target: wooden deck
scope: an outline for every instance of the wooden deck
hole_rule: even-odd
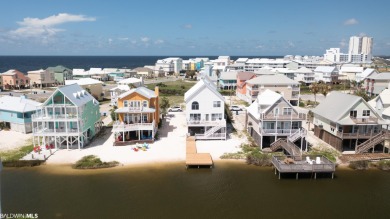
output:
[[[344,163],[350,162],[353,161],[366,161],[377,160],[390,159],[390,154],[386,153],[365,153],[363,154],[350,154],[342,155],[340,158],[340,160]]]
[[[201,166],[209,166],[211,169],[213,165],[213,161],[211,155],[208,153],[197,153],[195,137],[188,137],[186,141],[186,166],[187,168],[191,166],[197,166],[198,168]]]
[[[272,156],[272,163],[275,169],[275,175],[278,171],[280,180],[280,173],[295,173],[298,180],[298,173],[314,173],[314,178],[316,178],[316,173],[332,173],[332,178],[335,171],[335,164],[326,158],[322,156],[308,156],[298,157],[288,156],[289,157],[283,156]],[[313,162],[309,163],[305,160],[308,157]],[[319,157],[320,161],[318,164],[314,161]]]

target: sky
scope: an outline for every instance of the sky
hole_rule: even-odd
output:
[[[349,37],[355,35],[374,37],[373,55],[390,55],[390,30],[387,23],[390,19],[390,1],[386,0],[352,0],[328,0],[324,1],[304,0],[295,1],[271,0],[200,0],[194,1],[172,0],[145,0],[139,1],[127,0],[16,0],[9,1],[0,0],[0,55],[118,55],[180,55],[184,56],[207,55],[255,56],[314,55],[323,55],[326,49],[337,47],[347,53]]]

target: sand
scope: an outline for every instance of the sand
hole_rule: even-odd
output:
[[[136,152],[130,149],[133,146],[113,146],[114,137],[110,130],[106,130],[105,135],[93,141],[91,145],[81,150],[76,149],[70,150],[59,150],[52,155],[46,162],[48,164],[67,164],[74,163],[78,160],[87,155],[95,155],[99,157],[104,161],[117,161],[124,165],[137,164],[185,161],[185,142],[187,131],[186,121],[184,112],[178,112],[176,113],[171,113],[172,117],[167,117],[159,131],[159,139],[150,145],[150,149],[146,151],[140,151]],[[231,135],[228,140],[224,141],[217,140],[203,141],[197,141],[198,152],[209,153],[212,155],[213,160],[219,160],[221,155],[226,152],[235,152],[239,150],[239,146],[243,140]]]
[[[0,130],[0,151],[4,151],[16,149],[26,145],[31,144],[32,134],[26,134],[14,131],[6,131],[2,130],[1,132]]]

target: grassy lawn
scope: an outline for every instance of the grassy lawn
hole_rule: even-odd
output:
[[[22,158],[26,155],[33,151],[33,145],[26,145],[28,146],[24,146],[18,149],[13,150],[5,151],[0,152],[0,157],[2,161],[16,161]]]
[[[146,85],[148,89],[154,90],[155,86],[159,86],[160,94],[160,96],[184,96],[185,92],[187,92],[196,82],[197,81],[192,81],[176,80],[178,81],[163,82],[151,84],[148,84]]]
[[[171,106],[173,106],[180,105],[184,103],[184,96],[164,96],[167,97]],[[183,109],[183,106],[182,107]]]

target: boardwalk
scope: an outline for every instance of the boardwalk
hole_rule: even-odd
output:
[[[199,169],[199,166],[210,166],[210,169],[213,165],[213,162],[210,154],[208,153],[197,153],[195,137],[188,137],[186,140],[186,166],[187,168],[191,166],[197,166]]]
[[[342,155],[340,158],[340,160],[344,163],[350,162],[353,161],[366,161],[375,160],[390,159],[390,154],[386,153],[365,153],[363,154],[350,154]]]

